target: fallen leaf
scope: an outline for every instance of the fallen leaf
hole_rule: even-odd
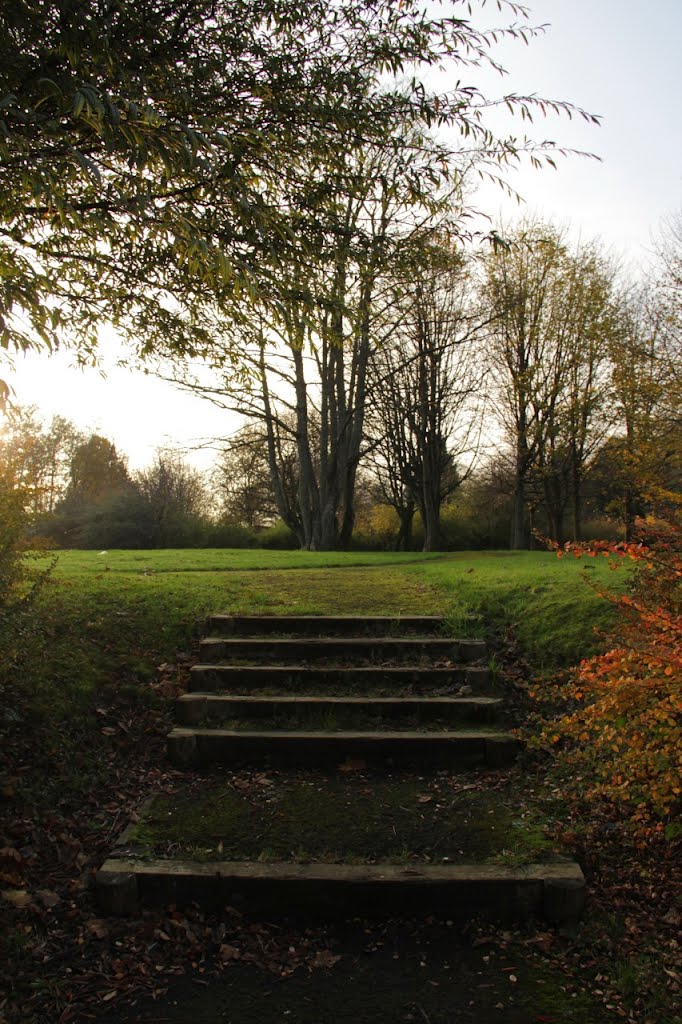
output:
[[[60,896],[56,893],[50,890],[42,889],[36,890],[35,895],[38,901],[47,909],[51,909],[61,902]]]
[[[21,909],[30,905],[32,901],[31,895],[26,890],[4,890],[1,895],[16,908]]]
[[[223,962],[227,962],[231,960],[239,960],[241,956],[241,951],[235,946],[228,944],[221,944],[219,948],[219,954],[220,958]]]
[[[339,770],[345,773],[358,772],[366,770],[367,764],[365,760],[359,759],[348,759],[339,765]]]
[[[321,950],[316,953],[311,965],[316,968],[322,967],[331,968],[341,959],[341,956],[332,954],[330,950]]]
[[[86,927],[86,930],[89,934],[98,939],[104,939],[109,933],[109,928],[106,922],[101,919],[94,919],[89,921]]]
[[[23,859],[20,853],[13,847],[6,846],[0,850],[0,881],[9,886],[17,887],[22,884],[23,868]]]

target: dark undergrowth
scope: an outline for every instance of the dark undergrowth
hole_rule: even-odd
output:
[[[520,715],[526,698],[516,684],[535,670],[559,669],[595,643],[592,627],[609,621],[574,565],[557,570],[550,556],[460,555],[402,565],[390,561],[336,568],[303,564],[294,572],[262,565],[230,570],[186,565],[174,572],[164,551],[164,572],[156,571],[151,552],[142,564],[117,571],[115,562],[88,552],[70,572],[66,556],[49,579],[25,627],[10,670],[0,675],[0,973],[4,979],[0,1016],[13,1024],[48,1024],[91,1021],[254,1020],[301,1020],[363,1020],[358,1000],[374,1001],[371,979],[395,962],[408,980],[413,969],[426,980],[418,998],[403,989],[372,1020],[578,1021],[596,1024],[612,1019],[671,1024],[679,1018],[679,878],[664,846],[637,847],[606,809],[568,806],[546,760],[526,765],[525,786],[563,809],[547,816],[538,834],[560,853],[577,855],[588,874],[591,910],[575,933],[563,936],[540,927],[509,930],[474,923],[466,934],[449,939],[446,924],[402,921],[349,925],[347,930],[297,928],[285,922],[255,923],[234,915],[164,912],[129,921],[102,921],[93,901],[93,876],[142,798],[153,792],[171,798],[180,777],[166,766],[163,737],[171,719],[169,701],[184,689],[204,615],[211,611],[340,613],[447,613],[453,633],[495,629],[498,641],[493,660],[501,690],[511,696]],[[200,1010],[195,1000],[209,979],[225,997]],[[334,992],[352,990],[358,997],[331,1014]],[[243,1016],[230,1016],[230,998],[244,1001]],[[431,855],[436,831],[425,842],[421,855]]]

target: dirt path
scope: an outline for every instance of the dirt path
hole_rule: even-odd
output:
[[[121,1014],[113,1010],[101,1019],[108,1024],[277,1024],[404,1024],[570,1024],[599,1024],[613,1019],[610,1013],[569,982],[564,973],[529,948],[524,951],[520,943],[492,932],[490,942],[475,930],[467,938],[443,922],[392,921],[381,924],[355,923],[320,934],[318,960],[331,966],[298,971],[289,977],[279,978],[246,964],[232,963],[219,977],[186,979],[174,985],[161,1001],[146,1002]],[[546,933],[536,932],[524,937],[549,942],[553,941]]]

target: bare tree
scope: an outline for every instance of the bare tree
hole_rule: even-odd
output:
[[[179,528],[182,524],[208,515],[210,508],[210,499],[201,473],[183,461],[179,456],[159,451],[151,465],[134,476],[134,483],[146,506],[154,528],[154,543],[158,546],[167,546],[170,541],[182,534]]]
[[[348,145],[342,140],[326,162],[301,167],[301,181],[293,193],[284,192],[279,201],[292,210],[300,209],[300,231],[324,240],[313,260],[309,245],[291,246],[277,264],[279,299],[271,302],[264,297],[241,308],[235,328],[249,373],[236,379],[230,368],[215,385],[201,391],[263,425],[274,495],[280,517],[295,531],[303,549],[329,549],[348,546],[353,530],[355,483],[363,447],[369,366],[372,353],[390,328],[378,282],[423,224],[445,218],[451,189],[438,190],[441,147],[402,124],[381,146]],[[297,455],[296,500],[293,507],[284,477],[286,454],[293,441]],[[182,383],[197,387],[183,372]]]
[[[268,440],[262,424],[249,422],[232,436],[221,453],[211,475],[214,502],[222,519],[240,524],[255,531],[271,524],[278,513],[268,458]],[[278,462],[278,474],[287,497],[287,507],[293,507],[295,503],[296,483],[296,452],[293,444],[289,444],[288,448],[280,452]]]
[[[420,510],[424,528],[424,550],[438,549],[441,506],[469,474],[477,455],[482,423],[482,388],[485,374],[478,356],[478,341],[482,327],[480,313],[473,305],[469,279],[461,257],[444,240],[428,254],[430,265],[419,267],[409,283],[401,285],[395,301],[401,312],[393,336],[373,355],[368,419],[369,457],[383,499],[395,508],[401,522],[397,545],[409,546],[414,509]]]

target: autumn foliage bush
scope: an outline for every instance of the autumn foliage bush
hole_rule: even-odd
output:
[[[600,541],[556,551],[560,557],[609,558],[615,570],[624,562],[634,563],[634,574],[625,592],[599,592],[618,607],[618,623],[607,652],[583,661],[562,685],[569,710],[544,726],[543,738],[559,750],[575,790],[589,800],[605,801],[623,810],[637,829],[662,831],[670,840],[682,834],[679,818],[682,795],[682,503],[669,499],[664,512],[639,523],[634,543]]]

